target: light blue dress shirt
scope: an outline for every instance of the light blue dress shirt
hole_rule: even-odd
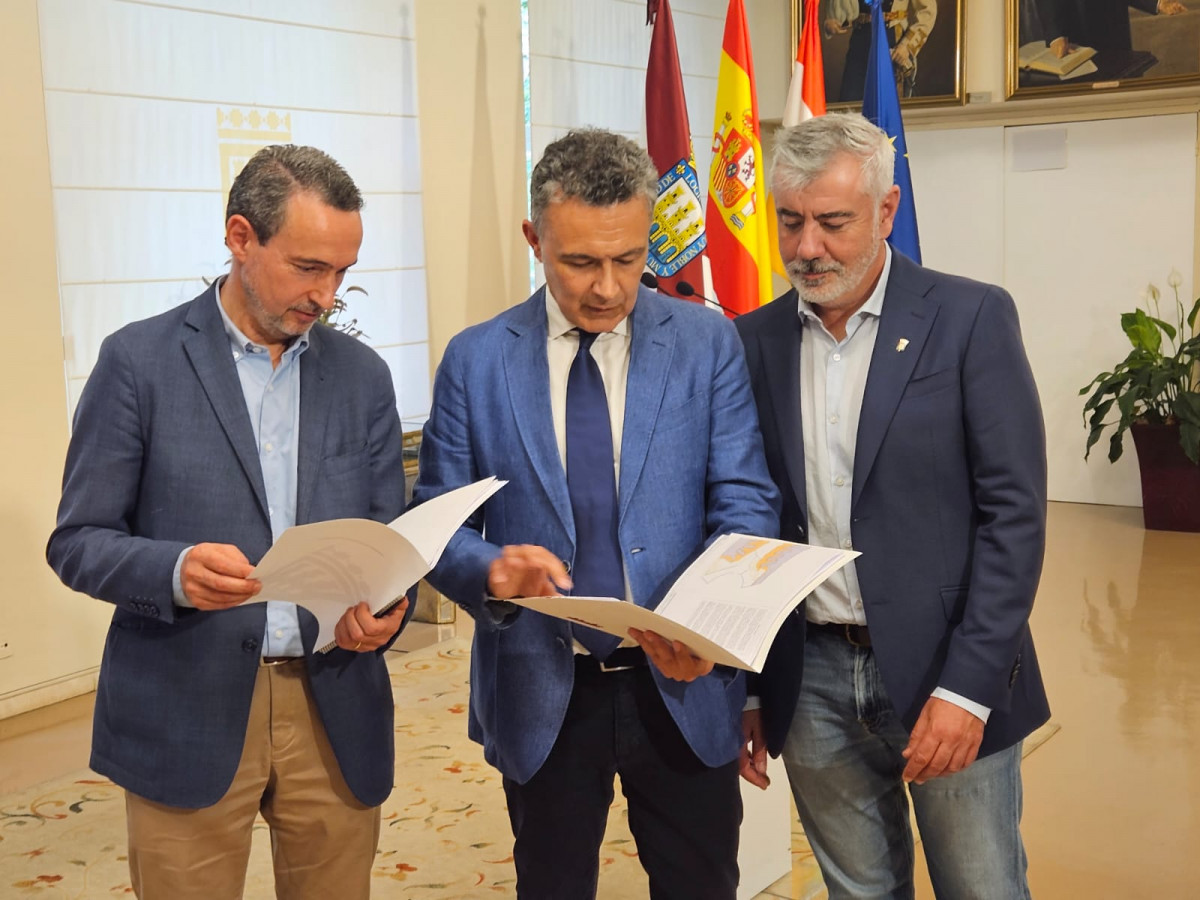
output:
[[[309,347],[306,334],[296,338],[284,351],[277,366],[272,366],[269,348],[251,342],[228,316],[220,302],[218,288],[216,302],[228,337],[254,434],[266,491],[273,542],[296,521],[300,391],[300,355]],[[268,600],[266,625],[262,647],[262,656],[303,656],[303,651],[297,611],[294,604]],[[186,549],[177,562],[174,577],[174,592],[177,605],[191,606],[182,593],[181,568]]]

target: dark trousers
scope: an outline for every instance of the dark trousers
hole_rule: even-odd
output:
[[[513,831],[518,896],[524,900],[584,900],[595,897],[599,870],[599,852],[614,791],[614,774],[619,774],[628,806],[629,826],[648,877],[652,900],[734,900],[738,881],[737,850],[742,808],[736,761],[717,768],[707,767],[696,758],[664,705],[648,666],[603,674],[588,657],[577,661],[575,686],[563,726],[548,759],[530,781],[523,785],[505,777],[504,784]]]

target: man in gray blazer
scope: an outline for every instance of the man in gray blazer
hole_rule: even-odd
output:
[[[48,543],[47,558],[66,585],[115,606],[101,664],[90,766],[126,788],[131,879],[138,897],[175,899],[241,896],[255,816],[261,812],[270,826],[278,897],[367,897],[383,802],[393,783],[393,704],[383,653],[402,625],[406,603],[375,620],[364,603],[347,611],[336,627],[337,650],[314,655],[317,621],[303,608],[268,600],[240,606],[262,588],[248,574],[277,537],[290,525],[342,517],[391,520],[403,507],[401,434],[391,377],[385,363],[364,344],[316,323],[357,258],[362,236],[360,191],[337,162],[314,148],[274,145],[253,156],[230,190],[226,225],[231,271],[194,300],[164,314],[126,326],[105,339],[76,411],[56,528]]]
[[[799,812],[832,898],[913,896],[913,842],[904,783],[908,783],[935,892],[940,899],[1028,897],[1021,834],[1021,741],[1049,717],[1029,624],[1045,546],[1046,463],[1041,411],[1012,300],[1002,289],[922,268],[886,245],[899,199],[888,136],[858,114],[822,116],[778,133],[771,177],[778,211],[780,251],[795,290],[738,320],[761,420],[768,466],[783,495],[781,535],[788,540],[858,549],[863,555],[813,592],[799,616],[780,632],[755,688],[762,710],[746,714],[752,743],[783,755]],[[746,765],[745,774],[761,782],[761,767]]]

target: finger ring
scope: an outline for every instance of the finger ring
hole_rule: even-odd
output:
[[[360,641],[358,642],[357,642],[354,648],[353,647],[354,651],[358,651],[361,647],[362,646],[362,642]]]

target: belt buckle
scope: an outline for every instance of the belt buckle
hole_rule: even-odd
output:
[[[274,657],[270,658],[264,657],[260,657],[259,663],[259,667],[263,668],[280,666],[297,660],[300,657]]]
[[[867,648],[871,646],[869,643],[860,643],[854,638],[855,628],[862,627],[851,623],[846,623],[844,626],[844,636],[849,643],[856,648]]]
[[[611,666],[600,660],[596,660],[598,666],[601,672],[606,673],[611,673],[629,670],[636,668],[632,665],[615,665]]]

